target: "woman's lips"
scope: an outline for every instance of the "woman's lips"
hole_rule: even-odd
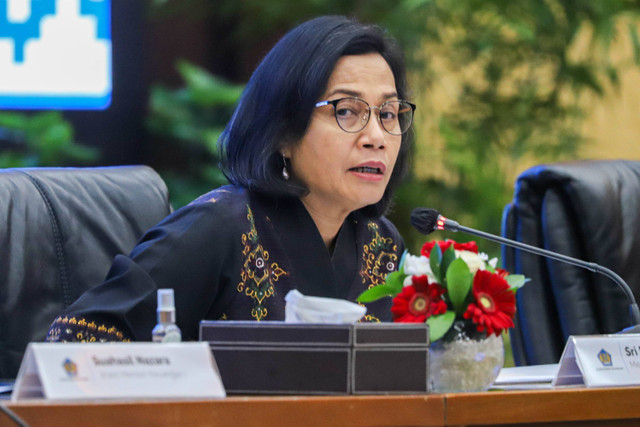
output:
[[[380,175],[384,174],[380,168],[374,168],[370,167],[366,166],[368,167],[359,167],[351,168],[350,170],[355,172],[364,173],[378,174]]]
[[[371,161],[373,162],[366,162],[354,167],[349,169],[349,171],[360,178],[367,180],[374,181],[379,181],[383,179],[386,168],[385,164],[381,162]]]

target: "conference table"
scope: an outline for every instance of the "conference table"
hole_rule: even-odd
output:
[[[200,400],[138,400],[117,401],[111,400],[60,402],[41,400],[30,400],[19,402],[0,402],[4,406],[16,414],[31,427],[84,426],[239,426],[247,425],[274,426],[458,426],[513,425],[545,426],[552,425],[599,426],[603,425],[640,426],[640,387],[620,388],[572,388],[518,391],[492,391],[477,393],[452,393],[448,394],[340,396],[232,396],[222,399]],[[0,412],[0,426],[17,425],[4,414]]]

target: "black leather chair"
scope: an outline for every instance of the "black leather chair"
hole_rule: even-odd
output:
[[[526,171],[517,178],[513,202],[505,207],[503,219],[503,236],[526,243],[604,266],[619,274],[630,286],[637,299],[640,295],[640,162],[621,160],[584,161],[537,166]],[[517,300],[516,327],[510,332],[515,362],[520,365],[555,363],[559,361],[567,339],[571,335],[614,333],[630,326],[629,303],[620,287],[607,277],[590,271],[503,246],[503,263],[507,270],[524,274],[533,280],[518,292]]]
[[[95,168],[32,168],[0,170],[0,378],[15,378],[26,346],[30,341],[42,341],[55,317],[90,287],[98,284],[104,279],[114,256],[120,253],[129,253],[144,232],[171,212],[166,185],[156,172],[145,166],[124,166]]]

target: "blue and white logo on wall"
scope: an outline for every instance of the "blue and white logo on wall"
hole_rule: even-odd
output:
[[[105,109],[111,103],[112,83],[110,12],[111,0],[0,0],[0,109]]]

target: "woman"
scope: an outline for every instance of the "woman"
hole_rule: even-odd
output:
[[[310,20],[286,34],[266,56],[252,76],[234,114],[220,140],[222,167],[232,184],[210,192],[166,218],[146,234],[129,256],[116,256],[105,282],[84,294],[51,326],[48,341],[147,340],[156,321],[156,293],[159,288],[175,289],[177,321],[185,340],[198,340],[198,324],[201,319],[276,320],[284,319],[284,296],[294,288],[304,294],[354,300],[364,289],[383,282],[388,272],[395,270],[405,246],[395,227],[381,216],[389,206],[393,190],[405,171],[414,105],[408,103],[404,68],[399,48],[377,27],[361,25],[343,17],[329,16]],[[368,321],[390,320],[390,300],[368,304]]]

